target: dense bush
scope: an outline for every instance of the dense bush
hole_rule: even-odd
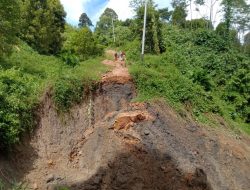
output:
[[[122,48],[126,53],[126,56],[128,60],[132,60],[136,61],[140,60],[141,54],[140,47],[141,49],[141,44],[139,40],[138,39],[134,39],[136,40],[130,42],[130,43],[125,44]]]
[[[145,100],[149,99],[154,98],[164,97],[171,105],[175,107],[179,107],[183,104],[191,104],[195,107],[197,112],[206,112],[216,110],[212,104],[208,105],[211,101],[209,95],[208,97],[202,87],[193,83],[192,80],[184,76],[174,64],[167,62],[164,58],[155,56],[146,56],[145,62],[142,64],[136,64],[132,65],[130,71],[134,78],[139,92],[139,99]],[[203,103],[206,102],[206,104]]]
[[[0,26],[0,58],[11,53],[12,50],[14,45],[16,44],[17,38],[16,36],[19,30],[20,12],[19,0],[1,0],[0,3],[0,19],[1,17]]]
[[[216,35],[214,31],[210,30],[200,30],[196,32],[195,31],[195,36],[193,36],[194,45],[203,46],[213,49],[213,50],[222,51],[226,50],[226,43],[220,36]]]
[[[36,97],[37,82],[34,82],[38,79],[28,74],[25,74],[20,70],[14,68],[5,71],[1,70],[0,73],[0,149],[8,147],[13,144],[19,141],[19,137],[20,133],[28,129],[32,126],[32,119],[33,121],[32,112],[32,108],[34,108]]]
[[[79,62],[79,59],[73,52],[69,51],[65,51],[61,53],[60,56],[61,58],[64,62],[65,63],[70,66],[73,67],[74,67],[79,64],[80,60]]]
[[[66,78],[62,77],[64,78],[59,78],[55,83],[54,89],[53,98],[58,108],[58,110],[63,111],[65,111],[73,105],[80,102],[82,100],[83,96],[83,91],[84,89],[82,81],[79,79]]]
[[[65,26],[65,22],[66,13],[60,1],[58,0],[35,1],[33,0],[24,0],[20,1],[21,6],[21,14],[22,24],[21,31],[19,35],[22,39],[28,43],[31,47],[35,49],[39,52],[43,54],[56,54],[60,52],[63,42],[62,34],[64,31]]]
[[[166,52],[158,56],[146,56],[143,64],[138,62],[138,58],[131,56],[137,63],[131,66],[131,72],[135,79],[139,92],[139,96],[143,99],[150,99],[156,97],[163,97],[174,106],[189,105],[192,109],[192,113],[199,119],[206,117],[206,113],[214,113],[219,114],[234,126],[238,126],[248,132],[250,132],[249,122],[250,118],[249,108],[250,102],[249,92],[250,86],[249,72],[250,68],[250,61],[246,54],[242,53],[238,47],[232,45],[229,50],[228,45],[222,37],[212,30],[199,29],[189,32],[189,29],[184,29],[173,26],[165,25],[163,28],[163,36]]]
[[[97,43],[95,38],[92,32],[89,28],[85,27],[84,28],[76,29],[71,31],[70,34],[68,34],[69,37],[65,43],[64,50],[66,52],[70,52],[73,54],[77,55],[80,59],[81,61],[86,60],[92,57],[100,56],[102,55],[104,51],[104,47],[98,44]]]

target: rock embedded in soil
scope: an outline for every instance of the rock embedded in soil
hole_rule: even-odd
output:
[[[147,137],[150,133],[150,131],[149,130],[145,130],[144,133]]]
[[[51,175],[48,175],[46,182],[49,183],[54,181],[55,180],[55,176],[53,174],[49,174]]]

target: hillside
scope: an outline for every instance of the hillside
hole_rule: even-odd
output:
[[[133,11],[134,17],[120,20],[121,13],[116,12],[110,5],[122,6],[116,1],[101,4],[90,14],[101,15],[94,23],[86,12],[82,12],[78,20],[69,20],[71,12],[66,6],[76,7],[77,3],[73,2],[68,4],[59,0],[1,0],[0,6],[0,190],[108,190],[112,189],[137,190],[250,190],[250,24],[250,5],[246,0],[200,1],[172,0],[170,7],[158,7],[158,0],[125,0],[129,7],[123,7],[124,12]],[[92,5],[97,1],[85,1],[84,5]],[[215,5],[221,18],[216,18]],[[196,18],[198,12],[202,17]],[[205,8],[210,11],[201,12]]]
[[[239,138],[234,134],[228,132],[224,129],[213,129],[205,128],[192,121],[185,121],[179,116],[162,101],[158,101],[151,103],[137,103],[131,101],[136,95],[134,86],[126,68],[121,67],[120,62],[105,61],[102,63],[114,66],[113,71],[103,76],[98,88],[85,98],[82,103],[71,108],[69,113],[61,115],[57,111],[49,90],[44,96],[39,111],[37,128],[31,136],[25,138],[24,142],[17,147],[8,165],[3,165],[5,176],[12,175],[12,171],[16,171],[14,175],[18,179],[25,182],[28,188],[39,189],[55,189],[59,187],[73,189],[169,189],[248,189],[250,184],[247,178],[249,171],[249,138],[243,136]]]

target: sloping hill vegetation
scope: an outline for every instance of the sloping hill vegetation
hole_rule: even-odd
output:
[[[92,59],[80,63],[74,67],[68,65],[60,59],[53,56],[40,55],[21,41],[20,44],[10,57],[1,62],[2,66],[0,72],[0,91],[1,103],[0,107],[1,113],[1,144],[1,148],[8,146],[19,141],[20,133],[28,129],[31,129],[34,124],[34,110],[39,104],[40,98],[44,92],[52,89],[55,102],[59,111],[66,111],[74,104],[78,102],[83,98],[84,88],[90,88],[92,84],[100,78],[100,74],[106,71],[105,66],[101,65],[101,58]]]
[[[182,103],[186,109],[189,109],[197,119],[203,122],[209,122],[209,113],[217,114],[222,116],[233,126],[239,127],[249,133],[249,109],[250,77],[249,72],[250,60],[248,56],[237,49],[233,47],[228,50],[225,40],[213,31],[201,29],[195,30],[191,33],[186,29],[181,29],[171,26],[166,26],[162,29],[164,32],[164,44],[167,51],[159,56],[147,56],[144,63],[135,64],[131,67],[131,71],[135,79],[140,94],[140,98],[145,99],[160,97],[164,97],[172,105],[179,108]]]
[[[248,39],[249,33],[244,38],[239,38],[243,32],[249,30],[249,5],[245,2],[223,1],[221,5],[224,16],[224,21],[214,28],[212,21],[204,18],[191,20],[186,20],[188,5],[186,1],[173,1],[172,5],[174,9],[172,12],[167,9],[158,9],[152,0],[148,2],[147,26],[146,31],[146,45],[145,47],[146,55],[143,62],[140,58],[140,42],[142,34],[141,26],[143,25],[144,2],[135,0],[130,2],[136,13],[135,19],[129,19],[124,22],[116,21],[117,29],[125,32],[117,31],[116,32],[120,40],[114,43],[110,40],[109,44],[126,50],[128,62],[131,63],[130,70],[135,80],[139,94],[138,99],[147,100],[164,97],[166,101],[182,113],[183,110],[187,110],[192,114],[194,118],[203,123],[216,126],[218,123],[214,117],[216,115],[222,116],[226,121],[227,125],[235,129],[239,129],[249,133],[250,131],[249,123],[250,115],[249,108],[250,80],[249,70],[250,64]],[[120,38],[119,33],[130,34],[129,37],[124,36]],[[112,29],[108,35],[112,36]]]
[[[46,91],[50,91],[57,106],[59,111],[66,111],[73,105],[80,102],[83,97],[84,92],[93,85],[100,77],[100,73],[105,72],[106,68],[100,63],[101,58],[95,58],[103,53],[103,46],[97,47],[92,32],[87,28],[78,29],[67,25],[65,30],[65,13],[62,6],[59,1],[28,1],[1,1],[0,6],[0,17],[6,20],[1,23],[0,73],[0,149],[8,149],[15,143],[19,142],[20,136],[23,132],[31,130],[35,124],[35,111],[41,100],[42,94]],[[48,16],[42,19],[41,14]],[[86,47],[81,44],[88,44]]]

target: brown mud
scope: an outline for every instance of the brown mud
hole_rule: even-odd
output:
[[[136,95],[135,87],[127,69],[122,62],[114,62],[106,59],[103,63],[113,67],[112,71],[104,75],[98,89],[90,94],[93,94],[80,104],[71,109],[69,114],[60,115],[56,110],[49,92],[45,94],[42,106],[39,112],[39,123],[34,133],[23,142],[8,159],[2,158],[0,162],[0,178],[14,178],[27,182],[30,189],[47,190],[58,189],[57,187],[64,186],[74,190],[187,190],[250,190],[250,139],[244,135],[238,136],[223,129],[213,129],[200,126],[194,122],[186,121],[180,117],[163,102],[159,101],[150,104],[146,103],[132,103],[131,101]]]

